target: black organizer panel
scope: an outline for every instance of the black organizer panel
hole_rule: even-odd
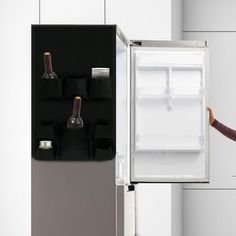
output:
[[[116,25],[32,25],[32,157],[38,160],[53,161],[101,161],[114,159],[116,151]],[[84,121],[84,128],[76,130],[68,129],[66,125],[67,118],[72,114],[74,96],[82,96],[82,101],[81,116]],[[53,69],[60,79],[57,80],[47,80],[41,78],[44,71],[43,53],[46,51],[52,52],[52,59]],[[91,67],[110,67],[110,78],[91,79]],[[39,140],[51,140],[53,145],[53,149],[43,150],[38,148]]]

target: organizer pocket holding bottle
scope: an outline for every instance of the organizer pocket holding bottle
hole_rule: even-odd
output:
[[[41,160],[52,160],[57,159],[58,155],[59,155],[58,150],[59,144],[59,140],[58,127],[56,124],[48,123],[43,123],[38,127],[36,135],[36,156],[35,154],[36,159]],[[52,147],[48,149],[40,148],[40,141],[51,141],[52,143]]]
[[[83,98],[83,99],[87,99],[88,98],[87,83],[88,78],[66,78],[64,79],[63,80],[63,97],[68,98],[72,98],[76,96],[79,96]]]
[[[111,79],[111,77],[107,78],[90,78],[89,81],[89,98],[94,99],[100,99],[98,98],[105,99],[111,99],[112,97]]]
[[[46,79],[40,78],[40,88],[39,90],[40,98],[47,99],[61,99],[62,97],[62,80],[60,78],[56,79]]]
[[[86,124],[85,124],[84,123],[84,127],[79,129],[70,129],[65,126],[62,127],[61,137],[60,156],[60,160],[64,160],[68,161],[69,160],[71,161],[76,160],[85,161],[89,160],[89,155],[90,157],[89,150],[88,127]]]

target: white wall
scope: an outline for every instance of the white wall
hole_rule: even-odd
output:
[[[95,0],[97,1],[91,0],[40,0],[40,9],[41,7],[40,16],[40,22],[43,24],[103,24],[105,19],[104,16],[104,0]]]
[[[5,236],[31,236],[31,155],[31,133],[30,129],[31,119],[31,25],[39,22],[39,8],[38,1],[34,0],[26,0],[22,1],[14,0],[2,0],[0,3],[0,27],[1,25],[0,50],[1,79],[0,88],[0,107],[1,111],[0,122],[0,184],[1,191],[0,196],[0,235]]]
[[[209,45],[209,55],[210,59],[209,63],[210,67],[209,94],[209,103],[214,110],[217,119],[227,125],[233,128],[236,127],[236,110],[232,109],[235,105],[236,96],[235,95],[236,79],[235,81],[236,73],[235,69],[236,53],[236,32],[185,32],[183,35],[186,40],[207,40]],[[184,188],[218,188],[222,189],[227,188],[232,188],[236,189],[236,178],[234,177],[236,173],[236,160],[235,156],[236,152],[236,147],[235,142],[226,138],[213,128],[210,128],[210,184],[203,184],[185,185]]]
[[[236,41],[236,25],[235,17],[236,1],[230,0],[183,0],[183,27],[184,31],[183,35],[184,39],[191,40],[207,40],[209,45],[210,70],[209,93],[209,105],[213,107],[217,119],[236,130],[236,112],[234,108],[235,104],[235,89],[236,83],[235,79]],[[234,177],[236,172],[236,147],[235,142],[228,139],[212,128],[210,131],[210,184],[203,184],[185,185],[183,193],[183,228],[184,236],[206,236],[210,235],[219,236],[223,235],[232,236],[236,235],[235,219],[236,217],[235,203],[236,195],[236,178]]]
[[[0,215],[0,235],[9,236],[31,236],[31,210],[30,205],[31,187],[31,179],[30,175],[31,163],[31,132],[30,128],[31,122],[31,50],[30,25],[39,23],[48,24],[60,23],[67,24],[100,24],[105,22],[110,23],[118,23],[129,38],[154,39],[171,39],[172,32],[171,17],[173,10],[170,0],[150,0],[147,5],[147,1],[130,1],[132,2],[106,0],[106,7],[103,0],[96,1],[54,0],[26,0],[22,1],[12,0],[2,0],[0,3],[0,16],[1,34],[0,55],[1,69],[0,102],[1,111],[0,122],[1,126],[0,139],[1,143],[0,158],[0,166],[1,186],[2,192],[0,196],[0,208],[2,213]],[[72,179],[77,176],[78,172],[74,164],[72,168],[69,164],[64,168],[47,165],[33,161],[32,165],[35,176],[33,187],[37,187],[50,190],[49,192],[40,191],[46,202],[46,198],[51,198],[58,188],[52,189],[53,183],[46,185],[44,183],[47,173],[54,173],[60,175],[63,181],[67,175],[67,180]],[[53,231],[55,227],[49,224],[43,225],[36,229],[39,236],[48,226]],[[76,182],[67,190],[73,195]],[[113,170],[114,164],[108,163],[109,170]],[[40,207],[40,203],[36,201],[34,207]],[[43,212],[39,212],[40,217],[44,218]],[[52,205],[48,204],[48,212]],[[52,174],[54,182],[57,179]],[[63,186],[67,188],[66,181]],[[60,216],[60,211],[55,212]],[[36,222],[32,222],[34,228]],[[65,198],[69,195],[63,195]]]
[[[129,0],[131,1],[121,0],[118,1],[114,0],[106,0],[106,24],[118,24],[121,29],[128,39],[132,39],[136,40],[143,39],[160,39],[171,39],[171,0],[151,0],[147,1],[143,0]]]
[[[235,202],[236,196],[236,191],[228,189],[223,190],[210,190],[207,189],[203,190],[184,191],[183,198],[184,205],[183,210],[183,228],[184,236],[220,236],[224,235],[231,236],[236,236],[236,226],[235,222],[236,214],[236,206]]]
[[[181,40],[182,38],[182,0],[172,0],[171,5],[171,39],[174,40]]]
[[[181,12],[182,8],[182,1],[178,0],[170,0],[146,1],[142,0],[138,1],[124,1],[106,0],[106,23],[111,24],[118,24],[121,29],[128,38],[128,39],[165,40],[180,40],[182,36],[182,16]],[[136,234],[140,236],[152,236],[156,235],[169,236],[180,236],[182,233],[181,202],[182,204],[181,191],[181,185],[161,184],[139,184],[134,188],[136,189],[135,193],[136,199],[135,205],[136,223]]]
[[[236,27],[236,16],[235,12],[236,6],[235,0],[183,0],[183,30],[186,31],[235,31]]]

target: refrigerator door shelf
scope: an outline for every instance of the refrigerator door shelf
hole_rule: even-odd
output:
[[[130,161],[131,177],[131,182],[208,182],[208,126],[206,112],[206,81],[208,77],[208,69],[207,65],[208,57],[208,50],[205,43],[191,42],[187,42],[185,47],[183,42],[177,44],[170,41],[166,43],[150,42],[140,43],[140,46],[130,46],[131,58],[131,157]]]
[[[199,146],[199,136],[203,136],[203,123],[201,122],[202,118],[201,102],[197,100],[175,100],[171,101],[171,104],[168,103],[164,100],[137,100],[136,102],[133,122],[134,128],[134,143],[136,147],[145,146],[184,146]],[[185,121],[189,118],[189,122]],[[167,106],[171,105],[171,107]]]
[[[136,96],[136,99],[144,100],[148,100],[165,99],[171,99],[175,100],[176,99],[180,99],[184,100],[193,99],[202,100],[204,98],[203,95],[150,95],[144,94],[140,95],[140,94]]]
[[[204,136],[186,136],[160,136],[147,134],[142,136],[138,134],[137,133],[136,140],[135,152],[144,152],[149,153],[156,152],[199,152],[203,150],[204,148],[203,144],[204,140]],[[155,144],[158,143],[159,145]]]
[[[162,95],[171,96],[198,95],[202,95],[204,91],[203,86],[204,86],[203,81],[203,70],[202,68],[195,70],[196,69],[190,70],[191,69],[185,70],[187,68],[175,69],[170,67],[167,69],[160,69],[160,68],[149,70],[139,70],[139,68],[136,68],[135,75],[136,96],[149,95]],[[191,77],[191,80],[188,78]]]

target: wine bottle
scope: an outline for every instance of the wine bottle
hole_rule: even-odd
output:
[[[52,65],[51,53],[49,52],[45,52],[44,55],[44,63],[45,71],[42,77],[44,79],[56,79],[58,78],[56,74],[53,72]]]
[[[82,101],[81,97],[77,96],[74,99],[73,113],[72,116],[69,117],[67,121],[67,128],[74,129],[78,129],[83,127],[83,121],[80,115],[81,109],[81,105]]]

